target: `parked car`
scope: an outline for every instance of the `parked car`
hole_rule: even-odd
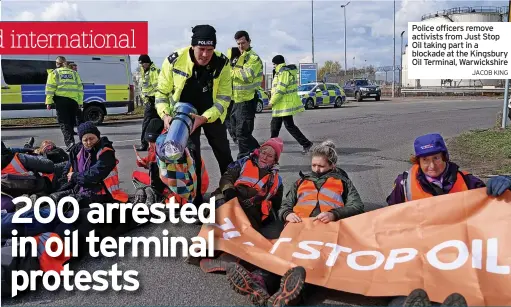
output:
[[[257,113],[261,113],[263,110],[268,108],[269,100],[269,95],[261,88],[259,88],[257,92],[258,96],[258,103],[257,101],[256,111]]]
[[[351,97],[355,98],[359,102],[366,98],[375,98],[376,101],[379,101],[381,96],[381,90],[379,86],[371,84],[370,80],[364,79],[352,79],[345,82],[344,91],[347,97]]]
[[[300,85],[298,89],[298,94],[301,98],[303,104],[306,109],[318,108],[320,106],[332,105],[336,108],[342,106],[346,99],[346,96],[342,88],[338,85],[334,83],[315,82]]]

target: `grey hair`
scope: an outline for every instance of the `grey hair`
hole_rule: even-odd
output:
[[[320,144],[313,147],[312,150],[312,157],[319,156],[323,157],[332,164],[334,165],[337,163],[338,159],[338,155],[335,149],[336,147],[334,143],[330,140],[326,140]]]

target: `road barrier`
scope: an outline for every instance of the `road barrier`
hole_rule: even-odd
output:
[[[486,94],[504,94],[504,88],[402,88],[401,93],[405,98],[406,95],[427,96],[441,96],[439,95],[447,96],[454,95],[471,96],[479,94],[479,95],[483,96]]]

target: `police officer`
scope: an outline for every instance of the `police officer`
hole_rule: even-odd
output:
[[[202,127],[218,163],[222,175],[227,169],[229,164],[233,162],[226,130],[224,123],[231,98],[232,90],[231,67],[226,56],[215,50],[216,44],[216,31],[211,25],[197,25],[192,30],[193,34],[190,46],[177,50],[164,60],[158,80],[158,89],[156,95],[156,108],[159,115],[164,121],[165,129],[170,126],[174,104],[178,102],[184,102],[192,104],[199,114],[194,118],[194,124],[191,130],[190,139],[194,147],[194,162],[201,163],[200,141],[201,129]],[[201,168],[196,166],[197,182],[197,187],[201,187]],[[194,203],[199,206],[203,201],[201,193],[197,193]]]
[[[272,109],[271,132],[271,138],[278,137],[283,122],[288,132],[294,137],[303,148],[303,154],[307,153],[314,144],[305,137],[298,127],[294,124],[293,116],[305,110],[303,105],[298,95],[298,72],[295,64],[286,65],[283,55],[277,55],[272,60],[274,67],[274,77],[272,87],[272,93],[270,103]]]
[[[152,61],[148,55],[144,54],[139,56],[139,63],[143,69],[143,73],[142,92],[142,97],[145,106],[144,111],[144,117],[142,125],[141,140],[141,145],[136,149],[139,151],[146,151],[149,145],[145,139],[145,132],[150,121],[154,118],[159,118],[158,114],[155,108],[155,95],[157,88],[158,82],[158,78],[160,71]]]
[[[77,71],[75,71],[67,67],[66,58],[59,55],[56,59],[56,68],[48,74],[48,76],[45,90],[46,94],[46,101],[47,109],[50,110],[53,103],[55,103],[55,107],[57,114],[57,119],[64,137],[64,140],[67,147],[67,152],[75,143],[73,127],[76,125],[76,118],[79,113],[79,109],[83,104],[83,98],[84,94],[82,81]]]
[[[239,148],[238,159],[247,155],[255,149],[259,147],[259,144],[252,134],[254,129],[254,124],[257,102],[257,88],[261,85],[263,78],[263,65],[260,58],[251,47],[249,34],[242,30],[235,33],[234,38],[235,39],[240,53],[239,57],[231,56],[231,62],[233,65],[232,71],[233,95],[234,104],[232,110],[231,121],[231,125],[234,130],[235,137],[237,138]]]

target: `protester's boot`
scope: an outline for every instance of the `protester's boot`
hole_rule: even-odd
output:
[[[444,301],[441,306],[455,306],[464,307],[468,306],[468,305],[465,298],[460,294],[458,293],[453,293],[447,297]]]
[[[24,148],[33,148],[35,140],[34,137],[30,137],[26,143],[24,144]]]
[[[251,273],[238,263],[229,263],[227,267],[227,277],[230,283],[233,290],[242,295],[248,295],[250,300],[254,305],[259,306],[265,306],[270,296],[267,290],[263,279],[261,275],[257,274]]]
[[[239,263],[240,259],[230,254],[224,252],[218,257],[213,259],[209,258],[200,260],[200,267],[204,273],[221,273],[227,271],[227,267],[229,263]]]
[[[268,301],[268,306],[283,306],[294,305],[298,303],[302,298],[301,293],[303,289],[305,284],[306,272],[304,268],[300,266],[291,269],[287,271],[281,279],[280,288]]]
[[[429,298],[426,292],[422,289],[414,289],[408,296],[405,300],[403,304],[403,307],[409,306],[420,307],[431,306],[431,303]]]

